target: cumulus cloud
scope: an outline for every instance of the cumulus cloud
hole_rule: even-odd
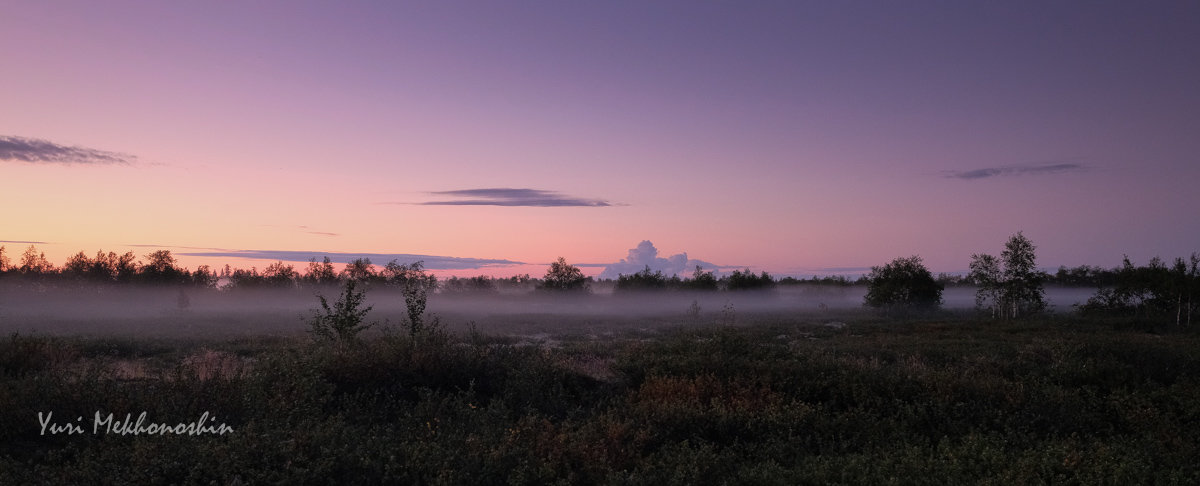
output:
[[[67,146],[44,140],[20,137],[0,135],[0,160],[33,163],[84,164],[129,164],[135,161],[136,157],[124,153],[111,152],[76,146]]]
[[[1025,165],[985,168],[963,171],[943,171],[944,177],[968,180],[974,180],[1002,176],[1035,175],[1043,175],[1086,171],[1087,167],[1077,163],[1055,163],[1057,164]]]
[[[664,258],[658,256],[658,250],[650,240],[644,240],[634,248],[628,251],[627,257],[615,263],[608,264],[598,277],[602,279],[615,279],[622,274],[629,275],[643,270],[648,266],[652,272],[660,271],[665,275],[690,275],[698,265],[710,271],[716,269],[717,265],[699,260],[690,259],[686,253],[680,253]]]
[[[431,195],[449,197],[455,199],[447,200],[416,203],[420,205],[505,206],[560,207],[602,207],[613,206],[606,200],[581,198],[561,194],[557,192],[524,188],[482,188],[474,189],[430,192]]]
[[[365,258],[376,264],[382,265],[394,260],[404,264],[422,261],[426,269],[435,270],[450,270],[477,269],[487,267],[515,265],[522,265],[522,262],[500,259],[486,259],[408,254],[323,252],[311,251],[261,250],[217,250],[209,251],[178,253],[183,256],[214,257],[268,260],[277,260],[293,262],[307,262],[313,259],[319,261],[328,256],[333,263],[348,263],[354,260]]]

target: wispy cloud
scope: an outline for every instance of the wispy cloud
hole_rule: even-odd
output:
[[[523,188],[483,188],[475,189],[430,192],[431,195],[455,198],[450,200],[434,201],[414,203],[420,205],[493,206],[502,206],[515,207],[519,206],[538,207],[605,207],[614,205],[605,200],[581,198],[565,195],[558,192]]]
[[[24,244],[52,244],[47,242],[41,241],[32,241],[10,240],[0,240],[0,243]]]
[[[870,267],[866,267],[858,266],[856,267],[824,267],[812,269],[818,271],[839,274],[843,273],[864,272],[868,272],[873,269]]]
[[[67,146],[44,140],[38,139],[0,135],[0,161],[10,161],[34,163],[83,164],[97,165],[114,164],[123,165],[130,164],[136,161],[136,156],[115,152],[111,152],[76,146]]]
[[[180,246],[174,245],[148,244],[126,244],[122,246],[144,248],[157,248],[162,249],[177,248],[199,250],[228,251],[234,251],[219,248],[203,247]]]
[[[277,228],[297,230],[297,229],[307,234],[335,237],[341,235],[338,233],[325,231],[321,231],[311,228],[306,225],[287,225],[265,224],[260,224],[261,227]]]
[[[1021,165],[985,168],[963,171],[943,171],[944,177],[967,180],[974,180],[1002,176],[1039,175],[1044,175],[1087,171],[1087,166],[1076,163],[1056,163],[1054,164],[1028,165]]]
[[[264,260],[277,260],[293,262],[307,262],[314,259],[319,261],[328,256],[333,263],[348,263],[354,260],[364,258],[369,259],[373,263],[382,265],[394,260],[404,263],[423,262],[425,268],[433,270],[455,270],[514,265],[523,265],[523,262],[501,259],[488,259],[409,254],[325,252],[312,251],[260,250],[220,250],[216,251],[185,252],[178,255],[201,257],[215,257]]]

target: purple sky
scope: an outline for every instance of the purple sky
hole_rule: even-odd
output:
[[[425,255],[468,266],[465,273],[536,273],[560,255],[596,274],[650,240],[660,255],[786,274],[824,274],[881,264],[895,257],[920,254],[933,271],[965,271],[971,253],[999,253],[1006,238],[1020,229],[1039,246],[1039,265],[1118,264],[1123,253],[1138,261],[1200,252],[1200,190],[1200,2],[524,2],[6,2],[0,9],[0,199],[5,209],[0,240],[38,242],[56,264],[75,251],[163,248],[218,255],[184,257],[185,264],[264,264],[254,256],[320,253]],[[18,256],[27,244],[3,243]]]

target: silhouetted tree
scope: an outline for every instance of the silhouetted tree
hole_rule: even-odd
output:
[[[419,286],[426,292],[434,291],[437,287],[437,280],[436,276],[425,272],[423,266],[423,261],[418,261],[411,264],[401,264],[396,260],[391,260],[380,273],[384,283],[389,286],[404,288],[411,286]]]
[[[111,268],[116,281],[120,283],[127,283],[133,281],[139,270],[139,268],[136,262],[136,257],[133,252],[127,252],[119,256],[112,252],[107,255],[106,265]]]
[[[381,274],[383,281],[387,285],[401,288],[408,316],[410,337],[415,340],[423,333],[438,326],[437,317],[427,326],[424,317],[429,292],[437,289],[437,277],[424,271],[422,260],[408,265],[401,264],[396,260],[392,260],[385,267]]]
[[[1190,326],[1193,303],[1193,297],[1200,281],[1200,254],[1192,253],[1190,260],[1186,261],[1182,258],[1176,258],[1170,272],[1169,282],[1167,289],[1175,296],[1175,319],[1176,327],[1185,323]],[[1184,319],[1186,313],[1186,322]]]
[[[1195,295],[1200,289],[1200,255],[1193,253],[1188,261],[1177,257],[1171,267],[1167,267],[1160,258],[1155,257],[1145,266],[1135,266],[1127,256],[1123,258],[1122,266],[1115,271],[1116,277],[1114,286],[1099,289],[1080,309],[1084,314],[1122,314],[1146,318],[1159,318],[1173,314],[1176,325],[1190,324],[1191,315],[1195,305]]]
[[[310,259],[306,273],[303,279],[307,284],[321,286],[327,286],[335,284],[339,281],[338,276],[329,257],[325,256],[321,263],[316,262],[315,258]]]
[[[912,311],[924,311],[935,310],[941,307],[943,286],[936,281],[930,272],[923,264],[919,255],[906,258],[897,258],[882,267],[873,267],[868,277],[869,282],[867,294],[864,298],[864,306],[882,309],[886,312],[898,311],[903,314]]]
[[[43,276],[54,272],[55,268],[45,257],[44,252],[39,252],[33,244],[23,254],[18,270],[21,274],[29,276]]]
[[[630,275],[619,274],[614,291],[620,292],[643,291],[665,290],[668,285],[668,281],[661,271],[656,271],[652,273],[650,267],[646,266],[643,270]]]
[[[1004,293],[1003,278],[999,260],[994,256],[986,254],[973,254],[971,258],[969,278],[978,286],[975,299],[977,309],[990,311],[993,318],[1000,317],[1005,307],[1002,301]]]
[[[203,288],[215,288],[218,278],[215,272],[211,270],[210,266],[206,265],[201,265],[192,273],[191,277],[193,285]]]
[[[979,286],[976,298],[977,306],[981,309],[989,306],[994,317],[1005,318],[1014,318],[1038,313],[1046,309],[1043,285],[1045,274],[1036,268],[1036,247],[1019,231],[1007,241],[999,259],[989,254],[972,254],[970,278]]]
[[[261,273],[266,285],[276,287],[294,287],[301,276],[298,273],[292,265],[285,264],[281,261],[277,261],[269,266]]]
[[[248,270],[244,269],[234,269],[228,278],[229,280],[228,288],[234,289],[260,288],[267,285],[266,280],[257,270],[255,266]]]
[[[91,281],[100,282],[111,283],[118,281],[118,276],[120,261],[120,257],[115,254],[115,252],[104,253],[103,250],[99,250],[93,260],[91,260],[91,267],[88,271],[88,276]],[[136,274],[136,268],[130,272]]]
[[[485,276],[477,276],[468,278],[452,277],[443,281],[440,288],[442,292],[450,294],[470,294],[479,295],[498,294],[498,286],[492,278]]]
[[[7,272],[11,266],[10,261],[6,254],[6,250],[4,246],[0,246],[0,273]]]
[[[1039,313],[1046,308],[1043,285],[1043,274],[1037,269],[1035,252],[1036,248],[1031,241],[1019,232],[1008,240],[1001,255],[1004,266],[1003,270],[1004,282],[1004,299],[1006,304],[1011,307],[1011,314],[1013,318],[1025,315]]]
[[[1105,287],[1115,285],[1116,279],[1116,269],[1106,269],[1096,266],[1082,265],[1078,267],[1069,268],[1065,266],[1060,266],[1054,275],[1048,277],[1045,283],[1062,286],[1079,287]]]
[[[734,270],[729,276],[724,279],[726,289],[734,291],[745,290],[764,290],[773,288],[775,285],[775,281],[768,273],[764,271],[757,276],[747,268],[743,271]]]
[[[495,282],[500,289],[519,290],[529,290],[535,286],[535,280],[531,278],[529,274],[513,275],[506,279],[496,279]]]
[[[358,258],[346,264],[342,272],[346,279],[362,282],[368,282],[372,280],[376,277],[374,266],[368,258]]]
[[[544,290],[560,292],[590,292],[588,280],[578,267],[568,264],[564,257],[559,257],[557,261],[553,262],[547,272],[540,287]]]
[[[139,269],[139,276],[143,282],[159,284],[176,283],[186,283],[190,278],[190,272],[176,266],[176,260],[171,254],[169,250],[157,250],[145,256],[146,262]]]
[[[710,291],[714,291],[718,289],[718,282],[712,271],[705,272],[702,266],[696,266],[691,279],[686,279],[681,283],[681,287],[687,290]]]
[[[66,260],[61,270],[62,275],[76,281],[82,282],[91,279],[91,273],[94,263],[84,252],[80,251]]]

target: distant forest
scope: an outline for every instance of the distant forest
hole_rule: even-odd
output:
[[[36,290],[117,285],[155,285],[236,291],[242,289],[333,287],[352,281],[369,286],[408,288],[418,286],[432,293],[480,295],[532,291],[590,292],[594,283],[613,289],[613,293],[667,291],[766,291],[783,286],[866,286],[873,289],[883,284],[888,266],[873,268],[871,274],[852,279],[844,276],[790,277],[776,278],[767,273],[738,269],[721,276],[697,266],[691,276],[685,278],[647,269],[612,280],[598,281],[583,275],[581,270],[560,258],[549,266],[546,275],[538,279],[527,274],[501,278],[487,276],[438,278],[426,272],[421,262],[401,263],[395,260],[378,267],[368,259],[356,259],[338,269],[327,256],[321,261],[311,260],[301,269],[279,260],[263,269],[222,267],[219,271],[203,264],[192,270],[181,266],[169,250],[156,250],[138,259],[134,253],[97,252],[93,258],[82,251],[68,258],[62,266],[55,266],[32,244],[14,262],[4,246],[0,246],[0,284]],[[1200,289],[1200,255],[1193,253],[1189,259],[1177,258],[1170,264],[1156,257],[1143,266],[1135,265],[1126,256],[1121,266],[1107,269],[1096,266],[1060,267],[1053,273],[1036,270],[1021,278],[1037,292],[1044,286],[1097,288],[1097,293],[1077,310],[1085,315],[1172,316],[1177,324],[1190,323]],[[980,308],[1003,318],[1005,314],[995,312],[1002,298],[994,297],[985,305],[987,291],[999,296],[1013,282],[990,281],[986,272],[977,271],[976,265],[989,262],[987,255],[973,255],[972,272],[966,275],[941,274],[927,277],[937,284],[933,308],[940,307],[940,287],[965,286],[980,288]],[[912,281],[899,281],[886,283],[897,286],[902,293],[912,289]],[[916,264],[915,271],[929,275],[917,257],[901,260]],[[906,303],[891,296],[884,307]],[[1027,250],[1030,264],[1033,258],[1032,245]]]
[[[321,261],[310,260],[302,269],[282,261],[275,262],[260,270],[256,267],[245,269],[225,265],[221,270],[202,264],[193,270],[181,266],[169,250],[149,252],[140,259],[132,252],[120,253],[98,251],[93,258],[81,251],[68,258],[62,266],[55,266],[32,244],[14,263],[6,247],[0,245],[0,277],[15,282],[23,281],[45,286],[68,286],[80,283],[177,285],[207,288],[253,288],[339,285],[347,280],[381,284],[404,284],[415,269],[431,288],[444,292],[486,292],[506,288],[536,288],[545,281],[526,274],[503,278],[487,276],[438,278],[423,271],[419,261],[402,264],[394,260],[379,268],[368,259],[357,259],[338,268],[326,257]],[[853,278],[841,275],[804,278],[789,277],[776,278],[766,272],[754,273],[747,269],[734,271],[718,277],[698,266],[690,277],[668,276],[648,268],[610,281],[617,290],[755,290],[794,285],[865,286],[871,281],[866,274]],[[1169,270],[1161,258],[1152,259],[1146,266],[1136,267],[1126,257],[1123,266],[1108,268],[1084,265],[1070,268],[1061,265],[1054,273],[1042,272],[1042,281],[1049,286],[1102,288],[1115,286],[1127,279],[1131,271],[1152,274]],[[971,275],[939,273],[935,281],[945,286],[979,286]],[[598,282],[590,277],[585,277],[586,282]]]

